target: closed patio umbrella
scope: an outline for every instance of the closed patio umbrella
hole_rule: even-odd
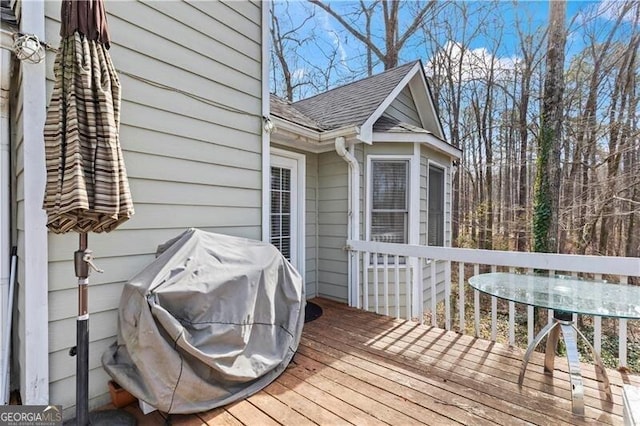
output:
[[[119,139],[120,107],[120,83],[108,52],[110,42],[103,0],[63,0],[61,10],[61,41],[54,65],[55,83],[45,122],[44,132],[47,178],[43,206],[48,216],[47,227],[54,233],[79,232],[79,250],[75,252],[74,261],[78,286],[76,418],[77,425],[89,424],[88,407],[88,282],[89,268],[93,267],[92,254],[88,247],[88,232],[109,232],[131,217],[134,211]]]

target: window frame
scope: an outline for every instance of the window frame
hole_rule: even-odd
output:
[[[412,200],[414,196],[412,193],[413,186],[412,181],[414,156],[410,155],[373,155],[367,155],[366,193],[366,207],[365,241],[371,241],[372,212],[373,204],[373,196],[372,192],[373,184],[373,163],[376,161],[403,161],[407,163],[406,209],[407,218],[406,223],[406,242],[403,244],[410,244],[412,228],[413,206]]]
[[[447,247],[446,228],[447,213],[446,204],[446,193],[448,174],[449,169],[446,165],[430,159],[427,162],[426,185],[426,199],[427,203],[426,216],[427,216],[426,223],[426,236],[425,245],[433,247]],[[430,206],[429,202],[430,192],[430,183],[429,179],[430,175],[430,171],[432,167],[441,170],[443,178],[442,181],[442,221],[441,225],[442,229],[442,245],[430,245],[429,240]]]

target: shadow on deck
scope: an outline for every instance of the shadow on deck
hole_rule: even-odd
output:
[[[530,362],[522,388],[516,384],[524,350],[439,329],[362,311],[325,299],[313,299],[325,312],[319,319],[305,325],[299,349],[291,364],[279,378],[260,392],[242,401],[206,412],[188,415],[169,415],[157,412],[144,416],[135,405],[125,408],[136,416],[140,425],[172,424],[177,425],[193,425],[348,424],[420,424],[509,425],[530,423],[551,425],[592,423],[603,424],[622,424],[622,384],[640,385],[640,377],[608,369],[613,395],[613,402],[607,401],[601,384],[597,379],[593,365],[581,364],[585,389],[585,417],[572,415],[570,386],[566,359],[558,356],[553,377],[543,374],[543,354],[535,353]]]

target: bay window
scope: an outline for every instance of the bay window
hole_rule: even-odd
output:
[[[408,236],[409,160],[376,159],[371,161],[370,175],[370,223],[369,236],[371,241],[391,243],[408,243]]]

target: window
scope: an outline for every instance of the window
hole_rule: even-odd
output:
[[[278,248],[285,258],[291,261],[291,207],[291,169],[276,167],[271,167],[271,243]]]
[[[429,165],[428,182],[428,245],[433,246],[444,246],[444,169],[433,165]]]
[[[371,160],[371,209],[370,240],[389,243],[408,243],[408,192],[409,162],[405,160]]]

